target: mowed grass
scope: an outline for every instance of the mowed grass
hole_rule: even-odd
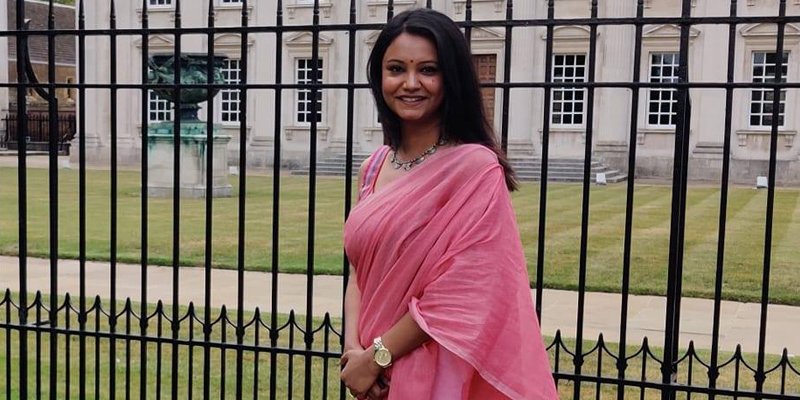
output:
[[[51,336],[45,324],[40,332],[27,332],[28,398],[48,398],[53,389],[49,383],[51,368],[57,368],[56,399],[79,399],[81,380],[85,384],[86,398],[111,399],[138,398],[171,398],[174,389],[179,398],[202,398],[206,386],[212,398],[236,399],[267,398],[273,390],[277,398],[339,399],[340,393],[338,360],[342,320],[315,318],[310,322],[314,340],[310,347],[315,354],[308,358],[302,353],[290,354],[291,350],[300,351],[306,348],[303,331],[306,327],[305,316],[276,315],[276,347],[270,344],[271,315],[262,313],[243,312],[241,325],[236,314],[217,309],[210,310],[211,322],[209,358],[206,362],[203,331],[204,309],[183,306],[178,309],[179,346],[159,341],[172,339],[172,308],[149,305],[146,354],[146,368],[143,362],[137,303],[118,303],[116,311],[118,316],[113,356],[108,315],[110,303],[97,300],[88,304],[85,351],[81,353],[77,314],[65,311],[76,306],[74,298],[69,304],[61,297],[59,326],[70,331],[69,336],[61,332],[56,335],[57,360],[50,359]],[[20,398],[20,334],[18,330],[0,329],[0,398]],[[720,352],[719,357],[720,372],[717,388],[754,391],[756,386],[752,369],[757,365],[757,355]],[[650,347],[647,352],[640,352],[640,346],[626,346],[627,367],[624,376],[628,381],[657,383],[661,381],[660,362],[664,353],[659,347]],[[585,341],[582,375],[618,379],[616,359],[620,349],[617,344]],[[798,369],[796,358],[790,356],[783,365],[780,355],[765,355],[765,368],[770,371],[764,384],[764,392],[800,394],[800,375],[782,367]],[[710,361],[710,351],[680,349],[677,384],[698,387],[709,387],[707,366]],[[556,373],[575,373],[572,356],[576,342],[571,338],[549,349],[551,367]],[[577,399],[616,398],[617,385],[583,382]],[[660,391],[626,387],[625,398],[660,399]],[[40,305],[50,303],[47,295],[33,300],[30,318],[47,319],[47,315]],[[18,326],[17,310],[0,303],[0,320]],[[575,399],[573,381],[559,380],[558,385],[561,399]],[[237,326],[242,326],[242,355],[235,350]],[[305,394],[306,362],[310,365],[310,395]],[[177,375],[172,372],[173,354],[177,356]],[[86,369],[82,379],[79,372],[82,361]],[[237,394],[237,378],[241,379],[241,394]],[[206,363],[209,371],[208,380],[203,376]],[[237,372],[237,360],[241,360],[242,372]],[[687,399],[686,394],[678,394],[677,399]],[[545,343],[553,343],[553,338],[547,337]],[[274,372],[275,384],[270,382]],[[329,352],[326,360],[321,355]]]
[[[318,274],[340,274],[343,268],[342,232],[344,220],[344,178],[317,178],[313,235],[309,235],[309,181],[307,177],[281,176],[277,250],[272,248],[273,201],[271,176],[248,176],[244,213],[244,269],[270,271],[273,251],[277,251],[279,271],[303,273],[310,264]],[[742,187],[730,187],[723,269],[723,299],[760,302],[762,293],[767,191]],[[633,214],[630,271],[630,292],[638,294],[665,294],[671,222],[671,185],[636,184]],[[586,289],[596,291],[618,292],[622,290],[626,189],[625,184],[591,187],[586,259]],[[548,190],[542,285],[549,288],[574,289],[579,286],[582,185],[551,183]],[[719,187],[693,185],[688,189],[682,290],[686,296],[713,297],[716,278],[720,192]],[[778,187],[775,197],[768,300],[773,303],[800,305],[800,267],[800,189]],[[88,170],[86,190],[87,228],[87,258],[95,260],[110,260],[110,171]],[[141,255],[141,222],[140,173],[122,170],[119,174],[118,201],[118,261],[138,263]],[[49,257],[48,177],[46,169],[29,169],[27,187],[28,256]],[[237,268],[239,197],[213,200],[213,265],[222,268]],[[78,258],[78,171],[62,169],[59,173],[59,258]],[[197,199],[180,199],[179,264],[197,266],[204,262],[205,234],[205,201]],[[148,199],[148,263],[171,266],[173,250],[173,203],[171,199]],[[533,285],[537,275],[539,203],[539,183],[529,182],[512,195]],[[0,254],[19,255],[17,169],[0,167]],[[238,194],[238,178],[232,177],[234,192]],[[313,260],[308,256],[313,241]]]
[[[279,398],[339,398],[339,338],[332,329],[341,330],[341,322],[315,318],[312,322],[315,340],[311,348],[317,356],[307,357],[302,354],[289,354],[288,349],[304,350],[305,318],[286,315],[276,316],[278,336],[275,348],[271,347],[270,334],[271,318],[269,314],[244,313],[244,323],[240,324],[236,313],[224,313],[217,309],[212,310],[208,358],[206,363],[203,325],[205,309],[182,306],[179,310],[179,330],[176,335],[181,344],[177,346],[164,342],[173,338],[171,320],[174,316],[172,306],[149,305],[146,356],[142,358],[141,332],[137,315],[141,305],[134,303],[118,303],[116,333],[113,347],[110,337],[109,302],[89,302],[84,353],[81,349],[77,313],[60,313],[59,326],[71,330],[69,335],[62,332],[54,336],[57,344],[57,360],[50,359],[51,334],[47,330],[27,333],[27,398],[48,398],[52,391],[58,399],[203,398],[206,388],[211,398],[237,399],[250,398],[268,398],[273,391]],[[0,398],[20,399],[21,334],[19,330],[0,329]],[[1,311],[2,321],[18,326],[19,320],[16,311],[6,315]],[[234,348],[237,344],[237,326],[243,326],[241,342],[244,347],[241,354]],[[310,396],[305,396],[306,362],[310,367]],[[57,382],[54,389],[49,382],[51,368],[56,368]],[[173,374],[173,354],[177,362],[177,374]],[[41,319],[47,319],[47,313],[36,305],[35,310],[42,310]],[[241,380],[241,394],[237,394],[237,379]],[[43,296],[40,303],[48,304],[48,296]],[[80,375],[81,364],[85,365],[85,375]],[[78,308],[77,299],[72,299],[72,307]],[[241,374],[237,368],[237,360],[241,360]],[[324,352],[331,354],[324,358],[318,355]],[[208,364],[208,379],[203,375]],[[81,381],[86,395],[81,396]],[[271,380],[272,373],[275,377],[274,387]]]

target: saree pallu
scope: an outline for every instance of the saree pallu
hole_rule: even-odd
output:
[[[502,169],[494,153],[482,145],[466,144],[440,150],[427,161],[373,193],[369,188],[352,211],[345,226],[345,246],[348,257],[357,273],[357,283],[362,295],[358,330],[360,344],[366,349],[374,338],[385,333],[408,312],[432,340],[396,361],[387,372],[392,378],[389,400],[437,398],[445,381],[463,379],[463,369],[459,364],[467,365],[474,377],[455,398],[558,399],[533,305],[526,266],[513,209]]]

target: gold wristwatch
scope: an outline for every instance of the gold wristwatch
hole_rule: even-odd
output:
[[[373,348],[374,352],[373,357],[374,361],[382,368],[387,368],[392,365],[392,355],[390,351],[385,347],[382,341],[381,337],[376,337],[373,342]]]

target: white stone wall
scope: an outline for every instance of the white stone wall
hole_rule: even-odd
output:
[[[307,163],[310,134],[308,125],[295,122],[296,90],[281,90],[281,110],[276,114],[274,89],[250,89],[247,94],[247,164],[252,167],[271,166],[276,133],[281,137],[283,163],[297,166]],[[600,26],[597,31],[597,82],[631,82],[635,63],[641,66],[641,82],[649,79],[649,53],[678,50],[680,28],[672,25],[657,26],[645,25],[641,60],[634,60],[634,26]],[[725,91],[721,89],[692,89],[691,160],[690,173],[694,178],[717,179],[721,165],[725,115]],[[593,130],[593,157],[625,170],[631,134],[631,89],[599,88],[595,90]],[[538,88],[517,88],[510,90],[508,127],[510,152],[520,155],[541,155],[544,117],[543,90]],[[758,163],[768,159],[769,132],[749,127],[749,90],[733,91],[731,151],[735,175],[746,181],[752,174],[766,174]],[[725,82],[726,63],[728,52],[728,25],[698,25],[691,28],[689,56],[690,80],[698,82]],[[670,176],[674,142],[673,131],[647,125],[647,88],[639,91],[638,120],[633,130],[636,138],[638,175]],[[544,80],[546,39],[545,27],[522,27],[512,30],[511,82],[540,82]],[[323,119],[318,125],[318,156],[345,151],[347,124],[347,89],[335,89],[323,91]],[[137,90],[123,90],[118,98],[118,129],[121,162],[138,163],[141,146],[141,93]],[[737,25],[735,37],[735,81],[750,81],[752,51],[775,51],[775,25]],[[87,142],[90,158],[99,163],[107,159],[109,140],[109,98],[107,90],[87,90]],[[276,36],[272,33],[250,33],[247,42],[248,84],[274,84],[276,80]],[[347,83],[350,33],[322,31],[320,35],[319,55],[323,60],[323,81],[327,83]],[[783,175],[800,177],[800,150],[800,141],[797,137],[800,96],[797,89],[788,91],[785,127],[780,130],[778,156],[785,164]],[[369,90],[356,88],[354,99],[354,143],[357,151],[370,152],[383,142]],[[296,58],[311,57],[311,32],[284,32],[281,41],[281,83],[294,83]],[[566,128],[550,125],[550,157],[583,158],[585,143],[586,120],[582,126]],[[119,82],[141,83],[141,36],[119,36],[118,77]],[[474,28],[471,35],[475,54],[494,54],[497,58],[497,81],[503,82],[505,28]],[[109,82],[108,37],[88,37],[86,70],[87,82]],[[589,28],[563,25],[555,30],[553,41],[555,53],[588,52]],[[366,61],[376,32],[358,31],[355,36],[354,73],[356,83],[366,83]],[[800,81],[800,23],[786,27],[785,50],[790,52],[788,81]],[[349,1],[321,0],[320,24],[344,24],[349,22]],[[276,22],[276,0],[258,0],[250,3],[250,26],[274,26]],[[473,20],[505,19],[505,0],[473,0]],[[358,23],[378,23],[386,20],[386,0],[363,0],[357,8]],[[312,22],[312,8],[295,0],[285,0],[283,20],[285,25],[306,25]],[[589,0],[557,0],[555,12],[556,18],[585,18],[590,16]],[[182,9],[183,27],[206,27],[208,0],[199,0]],[[637,2],[628,0],[600,1],[599,17],[635,16]],[[514,2],[514,19],[547,18],[547,0]],[[693,0],[692,16],[728,16],[729,2],[716,0]],[[140,1],[118,2],[118,27],[140,27]],[[645,0],[645,16],[679,16],[681,0]],[[739,1],[738,15],[777,15],[777,0],[751,1]],[[214,43],[218,54],[240,58],[240,34],[219,32]],[[460,21],[466,17],[465,0],[433,0],[433,7]],[[103,1],[87,9],[87,28],[108,27],[108,5]],[[217,7],[216,26],[240,26],[241,7]],[[150,8],[150,27],[173,27],[173,10]],[[170,35],[150,35],[150,53],[171,53],[174,40]],[[206,35],[185,35],[182,39],[182,51],[206,52]],[[223,127],[233,139],[229,147],[230,161],[238,162],[240,129],[238,124]],[[499,133],[502,128],[503,89],[496,89],[494,126]],[[425,4],[425,0],[395,0],[395,13]],[[800,15],[800,0],[789,0],[788,14]],[[281,121],[276,131],[276,117]]]
[[[0,37],[0,53],[4,56],[0,61],[0,82],[9,82],[9,60],[8,37]],[[5,31],[9,29],[8,24],[8,7],[7,0],[0,0],[0,30]],[[7,113],[7,109],[9,102],[9,98],[10,90],[7,88],[0,88],[0,104],[3,104],[4,109],[0,114],[0,118],[4,118]],[[0,136],[5,135],[5,125],[0,128]]]

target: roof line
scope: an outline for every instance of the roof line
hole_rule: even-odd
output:
[[[24,0],[26,1],[24,2],[41,4],[49,6],[49,1],[39,0]],[[70,5],[58,3],[53,2],[55,3],[52,4],[56,7],[60,7],[67,8],[74,10],[75,10],[75,6],[74,5]]]

